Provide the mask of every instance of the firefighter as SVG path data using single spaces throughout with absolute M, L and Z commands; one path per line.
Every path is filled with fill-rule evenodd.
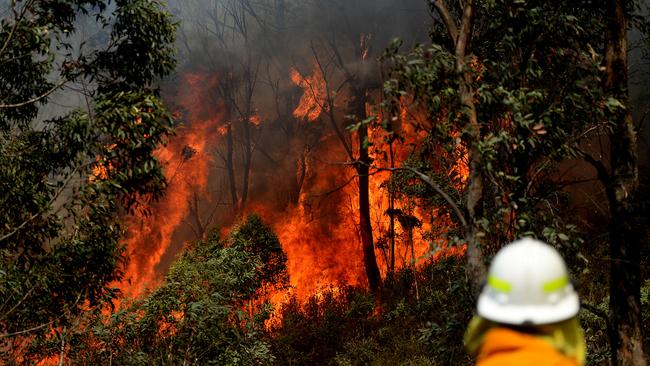
M 551 246 L 535 239 L 523 238 L 503 247 L 496 255 L 490 267 L 486 283 L 478 299 L 477 314 L 468 327 L 465 337 L 465 344 L 470 353 L 477 357 L 477 366 L 504 366 L 515 365 L 558 366 L 583 365 L 585 360 L 585 340 L 577 318 L 580 305 L 578 296 L 569 278 L 566 265 L 559 253 Z

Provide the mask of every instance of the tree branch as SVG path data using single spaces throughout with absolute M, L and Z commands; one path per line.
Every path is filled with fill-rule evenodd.
M 458 40 L 458 30 L 455 22 L 446 4 L 445 0 L 434 0 L 429 2 L 434 5 L 444 24 L 447 29 L 452 42 L 455 46 Z
M 600 309 L 595 306 L 583 302 L 582 304 L 581 302 L 581 307 L 596 316 L 602 319 L 606 324 L 608 331 L 611 329 L 611 324 L 608 316 L 606 312 Z
M 69 81 L 64 79 L 55 85 L 54 87 L 42 94 L 26 101 L 21 102 L 13 104 L 0 104 L 0 109 L 18 108 L 26 105 L 34 103 L 46 97 L 51 94 Z
M 15 22 L 1 49 L 0 50 L 0 57 L 5 52 L 8 46 L 11 42 L 12 40 L 19 23 L 25 15 L 27 9 L 31 6 L 32 0 L 29 0 L 24 6 L 20 13 L 21 14 L 16 14 L 15 10 L 13 11 L 15 16 L 16 16 Z
M 598 178 L 605 186 L 608 186 L 611 180 L 610 174 L 609 173 L 604 165 L 601 160 L 596 160 L 594 157 L 578 148 L 578 151 L 582 153 L 585 160 L 589 164 L 596 169 Z
M 32 215 L 26 220 L 20 224 L 20 225 L 10 232 L 0 237 L 0 242 L 1 242 L 14 235 L 23 228 L 29 223 L 41 215 L 46 211 L 44 210 Z M 88 165 L 83 163 L 83 165 L 75 167 L 75 169 L 71 172 L 62 186 L 50 200 L 46 206 L 47 208 L 56 201 L 68 185 L 72 179 L 72 178 L 79 168 L 86 166 Z
M 336 122 L 333 109 L 334 109 L 334 105 L 330 91 L 329 87 L 329 83 L 324 69 L 312 42 L 311 47 L 312 51 L 315 61 L 321 72 L 326 87 L 328 108 L 328 116 L 330 120 L 332 126 L 337 136 L 343 145 L 346 152 L 350 160 L 355 160 L 354 155 L 351 148 L 347 142 L 340 129 Z
M 458 204 L 438 185 L 432 181 L 430 177 L 423 173 L 413 168 L 409 167 L 399 167 L 397 168 L 378 168 L 382 170 L 393 171 L 408 171 L 413 173 L 422 181 L 428 185 L 436 191 L 452 208 L 454 212 L 460 221 L 465 233 L 469 230 L 469 226 L 467 221 Z

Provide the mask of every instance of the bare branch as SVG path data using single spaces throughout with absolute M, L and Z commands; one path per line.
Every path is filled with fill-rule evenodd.
M 336 122 L 336 119 L 334 115 L 334 103 L 330 92 L 328 78 L 319 57 L 312 42 L 311 48 L 315 61 L 323 77 L 326 86 L 328 109 L 328 116 L 330 120 L 332 126 L 337 136 L 343 145 L 348 156 L 351 160 L 355 160 L 352 150 L 339 127 Z
M 32 286 L 16 304 L 10 309 L 1 316 L 0 315 L 0 319 L 4 319 L 9 315 L 23 303 L 31 293 L 35 290 L 36 286 Z M 1 307 L 4 307 L 4 303 L 3 306 Z
M 48 96 L 68 82 L 68 80 L 62 80 L 54 86 L 54 87 L 42 94 L 26 101 L 18 103 L 12 104 L 0 104 L 0 109 L 5 109 L 22 107 L 23 106 L 34 103 Z
M 64 183 L 50 200 L 46 206 L 48 207 L 55 202 L 62 193 L 65 190 L 75 174 L 80 168 L 88 165 L 89 164 L 85 164 L 76 167 L 69 175 Z M 41 211 L 32 215 L 26 220 L 13 230 L 0 238 L 0 242 L 5 240 L 14 235 L 35 219 L 43 214 L 46 211 Z
M 23 334 L 32 332 L 41 329 L 50 325 L 54 323 L 55 319 L 51 321 L 28 329 L 22 330 L 17 332 L 0 334 L 0 339 L 3 338 L 10 337 Z
M 13 37 L 18 26 L 23 17 L 24 17 L 27 10 L 30 7 L 33 0 L 29 0 L 24 6 L 20 13 L 21 14 L 16 14 L 15 10 L 13 11 L 15 16 L 16 16 L 15 22 L 10 32 L 1 49 L 0 50 L 0 57 L 5 52 L 8 46 L 12 41 Z
M 594 167 L 597 173 L 598 179 L 606 186 L 608 186 L 611 180 L 610 175 L 605 166 L 600 160 L 596 160 L 593 156 L 579 149 L 577 150 L 582 153 L 585 160 L 588 163 L 593 167 Z
M 427 175 L 413 168 L 409 167 L 398 167 L 396 168 L 378 168 L 378 170 L 384 170 L 393 172 L 396 171 L 408 171 L 413 173 L 422 181 L 428 185 L 436 191 L 452 208 L 454 212 L 460 221 L 464 231 L 467 232 L 470 228 L 467 221 L 458 204 L 438 185 Z

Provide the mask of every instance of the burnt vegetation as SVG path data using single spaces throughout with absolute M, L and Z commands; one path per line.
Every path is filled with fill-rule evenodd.
M 471 365 L 462 341 L 487 264 L 499 248 L 518 237 L 533 236 L 552 244 L 565 256 L 583 302 L 580 318 L 588 344 L 587 365 L 645 365 L 650 336 L 649 217 L 650 177 L 647 83 L 648 25 L 645 3 L 619 0 L 579 1 L 325 0 L 56 0 L 0 1 L 0 359 L 2 364 L 242 365 Z

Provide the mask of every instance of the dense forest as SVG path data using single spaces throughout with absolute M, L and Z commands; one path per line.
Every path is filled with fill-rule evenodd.
M 492 259 L 499 249 L 520 237 L 537 237 L 562 253 L 582 302 L 578 317 L 586 338 L 586 365 L 646 365 L 650 339 L 650 133 L 648 129 L 650 26 L 646 2 L 613 0 L 0 0 L 0 363 L 8 365 L 473 365 L 476 360 L 467 352 L 463 339 Z

